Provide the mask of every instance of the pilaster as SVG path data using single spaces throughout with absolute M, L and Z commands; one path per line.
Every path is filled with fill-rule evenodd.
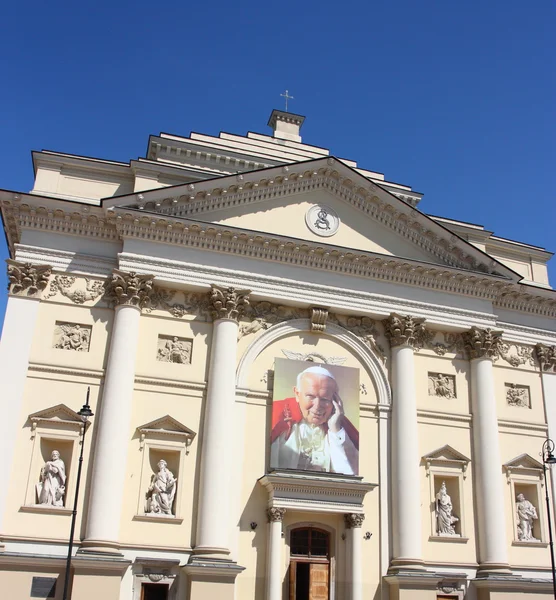
M 363 589 L 362 584 L 363 580 L 362 573 L 362 540 L 361 529 L 365 516 L 363 513 L 348 513 L 343 515 L 346 528 L 346 541 L 349 546 L 349 569 L 347 574 L 348 580 L 348 600 L 362 600 L 363 594 Z
M 269 528 L 267 568 L 267 600 L 281 600 L 282 594 L 281 562 L 282 554 L 282 523 L 287 509 L 272 507 L 267 510 L 267 515 L 269 524 Z

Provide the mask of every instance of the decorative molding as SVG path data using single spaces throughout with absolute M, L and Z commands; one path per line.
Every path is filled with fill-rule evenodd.
M 465 357 L 465 347 L 462 334 L 458 333 L 437 331 L 431 331 L 427 330 L 427 333 L 424 337 L 424 347 L 433 351 L 439 356 L 443 356 L 448 353 L 452 353 Z M 440 335 L 443 341 L 436 341 Z
M 56 321 L 53 339 L 53 348 L 81 352 L 89 352 L 89 348 L 91 336 L 92 326 L 82 324 Z
M 507 484 L 511 483 L 512 475 L 526 475 L 533 476 L 542 481 L 544 477 L 543 466 L 541 463 L 526 453 L 524 453 L 505 463 L 503 466 L 506 472 L 507 480 Z
M 535 351 L 537 359 L 541 367 L 541 371 L 552 372 L 556 372 L 556 345 L 549 346 L 544 344 L 539 343 L 535 347 Z
M 31 414 L 28 417 L 31 423 L 31 439 L 35 438 L 37 426 L 46 427 L 57 429 L 61 428 L 65 430 L 74 430 L 74 436 L 81 435 L 84 427 L 90 427 L 91 421 L 84 422 L 81 416 L 64 404 L 59 404 Z
M 438 397 L 452 399 L 457 397 L 456 391 L 455 376 L 451 374 L 447 374 L 431 372 L 428 372 L 428 395 Z
M 361 528 L 363 523 L 365 519 L 365 514 L 361 513 L 345 513 L 344 516 L 344 521 L 346 529 Z
M 347 359 L 346 357 L 342 357 L 336 356 L 326 357 L 325 355 L 315 352 L 303 353 L 292 351 L 286 349 L 282 349 L 282 353 L 290 360 L 295 360 L 315 362 L 321 362 L 325 364 L 336 365 L 340 365 L 344 364 Z
M 267 509 L 267 517 L 269 522 L 282 522 L 286 512 L 286 508 L 280 508 L 272 507 Z
M 154 310 L 164 310 L 171 314 L 174 318 L 182 318 L 185 316 L 191 316 L 198 320 L 210 321 L 210 306 L 206 294 L 181 290 L 163 288 L 155 285 L 149 305 L 145 307 L 144 312 L 149 314 Z M 183 295 L 183 302 L 174 302 L 177 295 Z
M 12 295 L 24 296 L 40 298 L 42 291 L 47 287 L 52 271 L 51 265 L 37 265 L 30 263 L 25 263 L 11 259 L 7 259 L 8 292 Z
M 489 328 L 485 329 L 481 329 L 477 327 L 472 327 L 470 331 L 463 333 L 465 347 L 471 359 L 486 358 L 493 359 L 500 351 L 502 331 L 494 331 Z
M 393 312 L 384 322 L 385 334 L 392 348 L 402 346 L 408 346 L 414 348 L 422 348 L 428 333 L 424 324 L 425 318 L 416 318 L 410 315 L 401 316 Z
M 154 291 L 153 286 L 154 275 L 141 274 L 114 269 L 112 276 L 106 283 L 106 289 L 105 296 L 112 304 L 121 305 L 135 306 L 141 309 L 149 305 L 151 301 Z
M 244 314 L 240 322 L 238 332 L 238 339 L 265 330 L 278 323 L 293 319 L 304 318 L 308 318 L 310 313 L 309 309 L 280 305 L 265 301 L 249 303 L 244 309 Z
M 105 292 L 105 280 L 92 280 L 89 278 L 84 278 L 68 275 L 56 275 L 50 283 L 49 291 L 43 298 L 48 299 L 59 294 L 69 299 L 76 304 L 84 304 L 85 302 L 94 301 Z M 83 280 L 85 283 L 85 289 L 80 285 L 75 286 L 76 283 L 81 283 Z
M 376 341 L 381 334 L 378 328 L 380 322 L 372 320 L 370 317 L 362 316 L 347 315 L 334 313 L 329 315 L 328 322 L 342 327 L 358 337 L 362 343 L 366 345 L 371 351 L 381 358 L 382 362 L 385 363 L 387 358 L 386 350 Z
M 312 307 L 311 310 L 311 332 L 324 332 L 326 329 L 326 322 L 328 318 L 328 310 L 323 308 Z
M 450 446 L 445 444 L 444 446 L 424 455 L 422 458 L 425 464 L 426 476 L 430 477 L 430 470 L 431 466 L 439 466 L 443 467 L 450 466 L 460 468 L 465 480 L 466 474 L 470 459 Z
M 531 408 L 530 387 L 513 383 L 505 383 L 506 393 L 506 401 L 509 406 L 528 408 Z
M 141 434 L 140 441 L 140 448 L 144 448 L 145 437 L 172 437 L 180 439 L 185 445 L 187 455 L 189 452 L 189 447 L 196 435 L 196 433 L 169 415 L 166 415 L 144 425 L 137 427 L 137 431 Z
M 238 321 L 245 309 L 249 304 L 248 296 L 251 290 L 240 290 L 233 287 L 225 287 L 212 284 L 209 294 L 209 298 L 212 316 L 215 321 L 221 319 L 228 319 Z
M 535 367 L 536 365 L 534 358 L 534 347 L 512 342 L 507 342 L 502 340 L 499 345 L 498 352 L 498 356 L 504 360 L 513 367 L 517 367 L 524 365 Z

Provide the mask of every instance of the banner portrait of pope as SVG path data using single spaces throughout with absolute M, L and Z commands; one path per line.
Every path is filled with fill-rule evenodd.
M 334 473 L 349 475 L 358 475 L 359 457 L 359 370 L 335 365 L 319 365 L 312 362 L 275 358 L 273 409 L 270 441 L 270 469 L 290 469 Z

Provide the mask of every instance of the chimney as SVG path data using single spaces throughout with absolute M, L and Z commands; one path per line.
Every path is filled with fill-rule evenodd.
M 302 139 L 299 133 L 305 119 L 306 117 L 274 109 L 269 119 L 268 124 L 273 130 L 273 137 L 277 138 L 301 143 Z

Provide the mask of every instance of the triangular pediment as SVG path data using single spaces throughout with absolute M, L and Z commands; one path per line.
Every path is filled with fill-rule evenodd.
M 29 419 L 33 422 L 45 421 L 65 423 L 69 422 L 83 424 L 83 420 L 80 415 L 62 403 L 29 415 Z
M 202 227 L 212 224 L 221 231 L 232 229 L 232 237 L 242 231 L 249 235 L 297 240 L 317 247 L 348 250 L 416 261 L 426 264 L 497 275 L 516 282 L 521 278 L 512 271 L 392 193 L 334 158 L 323 158 L 187 184 L 152 190 L 104 200 L 102 205 L 121 214 L 127 209 L 134 212 L 129 218 L 140 224 L 142 220 L 140 214 L 152 224 L 154 215 L 166 221 L 171 226 L 191 227 L 195 221 Z M 328 212 L 318 225 L 318 206 Z M 328 226 L 333 225 L 337 217 L 338 228 L 331 236 Z
M 516 457 L 510 461 L 504 464 L 504 469 L 513 471 L 520 470 L 533 470 L 538 471 L 543 469 L 543 465 L 538 461 L 529 455 L 525 453 Z
M 196 433 L 169 415 L 166 415 L 162 417 L 138 427 L 138 431 L 143 434 L 173 435 L 186 436 L 191 440 L 195 437 Z
M 435 461 L 444 462 L 456 462 L 469 463 L 470 459 L 449 445 L 444 445 L 444 446 L 433 451 L 427 454 L 422 457 L 424 461 L 431 462 Z

